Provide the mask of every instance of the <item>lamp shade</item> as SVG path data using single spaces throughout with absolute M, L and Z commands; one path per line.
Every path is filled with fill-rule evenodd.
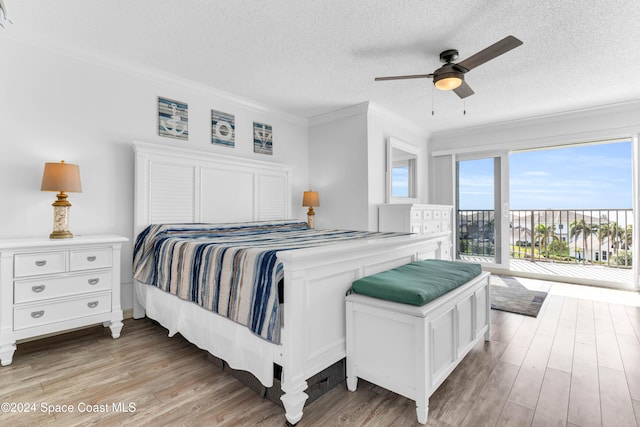
M 82 192 L 79 169 L 79 166 L 74 164 L 69 164 L 62 161 L 59 163 L 45 163 L 45 164 L 41 187 L 41 191 L 79 192 Z
M 302 206 L 309 207 L 315 207 L 319 206 L 319 197 L 318 192 L 314 191 L 305 191 L 303 195 L 303 199 Z

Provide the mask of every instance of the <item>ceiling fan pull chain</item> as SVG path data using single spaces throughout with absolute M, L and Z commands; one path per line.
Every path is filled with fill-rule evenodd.
M 436 115 L 435 114 L 434 107 L 434 87 L 432 84 L 431 88 L 432 92 L 432 100 L 431 98 L 432 104 L 432 116 Z
M 463 115 L 466 115 L 466 100 L 463 100 Z

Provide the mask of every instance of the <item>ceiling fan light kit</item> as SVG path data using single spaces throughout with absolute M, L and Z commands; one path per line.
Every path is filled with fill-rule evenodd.
M 436 88 L 443 91 L 456 89 L 461 86 L 464 77 L 462 73 L 454 71 L 450 72 L 440 73 L 433 76 L 433 81 Z
M 422 78 L 432 78 L 435 87 L 441 90 L 453 90 L 459 98 L 463 99 L 475 93 L 464 80 L 464 75 L 471 70 L 523 44 L 523 42 L 513 36 L 508 36 L 466 59 L 458 63 L 452 62 L 458 58 L 458 51 L 454 49 L 449 49 L 440 53 L 440 60 L 444 65 L 430 74 L 421 74 L 400 76 L 378 77 L 374 81 L 409 79 Z

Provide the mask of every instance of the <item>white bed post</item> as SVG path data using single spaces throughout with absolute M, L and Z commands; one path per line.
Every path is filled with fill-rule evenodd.
M 134 168 L 134 174 L 135 178 L 134 185 L 134 218 L 133 243 L 135 247 L 135 240 L 140 232 L 151 223 L 149 211 L 150 207 L 150 199 L 149 190 L 151 178 L 150 173 L 150 154 L 144 151 L 145 145 L 141 147 L 139 143 L 134 143 L 133 147 L 135 155 Z M 139 297 L 136 291 L 136 280 L 133 278 L 133 319 L 141 319 L 145 317 L 146 312 L 143 306 L 138 300 Z
M 485 307 L 487 328 L 484 335 L 484 339 L 487 343 L 491 341 L 491 296 L 490 291 L 491 293 L 491 285 L 485 287 L 485 294 L 486 302 Z
M 134 280 L 133 303 L 133 318 L 136 319 L 141 319 L 145 317 L 146 315 L 146 311 L 144 307 L 140 302 L 139 300 L 139 296 L 137 295 L 135 283 L 136 283 L 135 278 Z
M 353 343 L 355 342 L 353 322 L 354 322 L 354 312 L 351 301 L 346 301 L 346 343 L 345 343 L 347 355 L 351 354 L 355 354 L 356 348 L 351 348 Z M 352 392 L 357 391 L 358 377 L 356 376 L 352 358 L 346 357 L 346 379 L 347 389 Z
M 288 271 L 285 264 L 284 312 L 282 335 L 282 346 L 288 351 L 284 354 L 281 387 L 282 391 L 286 394 L 280 397 L 284 405 L 286 418 L 289 423 L 295 424 L 302 418 L 304 405 L 309 396 L 304 392 L 308 387 L 305 376 L 304 365 L 306 346 L 306 339 L 305 334 L 307 318 L 304 312 L 304 304 L 298 303 L 294 304 L 286 302 L 291 301 L 299 302 L 304 301 L 304 274 L 300 271 L 296 272 Z M 304 319 L 304 322 L 295 322 L 300 319 Z
M 423 425 L 427 423 L 428 417 L 429 396 L 427 388 L 427 384 L 431 384 L 430 374 L 431 370 L 429 356 L 432 337 L 430 336 L 431 332 L 422 318 L 414 317 L 415 344 L 417 342 L 416 351 L 415 367 L 416 377 L 420 379 L 415 383 L 416 391 L 416 412 L 418 423 Z

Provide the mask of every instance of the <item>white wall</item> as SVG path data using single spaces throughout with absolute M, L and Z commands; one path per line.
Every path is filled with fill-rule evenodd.
M 367 103 L 313 118 L 310 122 L 309 135 L 309 180 L 311 188 L 319 192 L 320 206 L 314 209 L 316 213 L 316 228 L 368 230 L 368 200 L 367 127 Z
M 310 172 L 310 183 L 314 190 L 319 191 L 321 206 L 316 209 L 316 223 L 319 228 L 337 228 L 378 231 L 378 205 L 385 203 L 385 187 L 386 143 L 390 135 L 419 148 L 422 154 L 417 168 L 423 170 L 426 164 L 427 140 L 429 135 L 401 117 L 372 103 L 366 102 L 345 109 L 313 118 L 310 122 L 309 138 Z M 428 190 L 427 173 L 421 173 L 420 194 L 422 200 L 427 200 Z
M 378 230 L 378 205 L 385 203 L 386 189 L 386 145 L 389 137 L 393 137 L 416 147 L 420 150 L 417 166 L 418 172 L 418 198 L 420 202 L 427 203 L 429 186 L 427 168 L 428 161 L 427 144 L 429 134 L 425 132 L 403 118 L 377 105 L 370 103 L 368 119 L 368 153 L 369 173 L 368 177 L 369 191 L 369 222 L 371 230 Z
M 136 140 L 194 148 L 286 164 L 293 168 L 293 217 L 306 218 L 301 205 L 302 192 L 308 187 L 308 144 L 307 121 L 209 88 L 128 64 L 111 63 L 105 58 L 93 58 L 90 54 L 66 51 L 61 47 L 38 47 L 0 36 L 0 50 L 2 54 L 0 105 L 0 191 L 3 197 L 0 219 L 0 238 L 34 237 L 38 236 L 47 238 L 52 229 L 52 204 L 56 194 L 39 191 L 44 162 L 63 160 L 80 165 L 83 193 L 71 193 L 70 230 L 75 234 L 111 233 L 126 236 L 131 240 L 124 246 L 122 261 L 123 307 L 131 307 L 131 264 L 133 233 L 133 152 L 130 141 Z M 157 96 L 166 97 L 189 103 L 189 142 L 157 136 Z M 210 142 L 210 109 L 215 109 L 236 114 L 236 148 L 213 146 Z M 274 154 L 270 156 L 253 153 L 252 128 L 254 120 L 272 125 L 274 134 Z

